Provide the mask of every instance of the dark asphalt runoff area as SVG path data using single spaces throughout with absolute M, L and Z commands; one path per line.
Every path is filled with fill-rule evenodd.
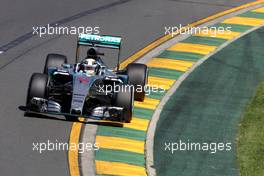
M 121 56 L 122 60 L 147 44 L 163 35 L 165 26 L 175 26 L 187 24 L 221 11 L 250 1 L 242 0 L 231 1 L 221 0 L 214 1 L 206 0 L 200 0 L 194 1 L 186 0 L 147 0 L 143 1 L 137 0 L 128 0 L 124 1 L 112 0 L 102 0 L 92 1 L 78 0 L 74 1 L 66 0 L 55 1 L 49 0 L 44 1 L 36 0 L 2 0 L 0 7 L 0 48 L 8 48 L 6 52 L 0 54 L 0 99 L 1 103 L 0 110 L 0 167 L 1 175 L 54 175 L 58 176 L 63 175 L 69 175 L 67 156 L 67 151 L 47 151 L 40 154 L 38 151 L 33 151 L 33 143 L 49 142 L 57 142 L 68 143 L 72 122 L 64 121 L 62 117 L 56 118 L 42 118 L 24 117 L 23 112 L 18 109 L 19 106 L 24 105 L 29 78 L 33 72 L 42 72 L 46 55 L 53 52 L 67 55 L 70 62 L 74 62 L 74 55 L 76 43 L 76 36 L 60 36 L 56 35 L 40 37 L 37 36 L 31 37 L 32 26 L 43 26 L 49 23 L 59 22 L 65 26 L 99 26 L 101 34 L 119 35 L 123 37 L 123 48 Z M 106 61 L 112 66 L 116 61 L 115 57 Z

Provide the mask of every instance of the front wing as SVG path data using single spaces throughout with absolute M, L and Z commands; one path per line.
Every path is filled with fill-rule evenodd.
M 37 113 L 44 114 L 59 115 L 76 117 L 80 117 L 98 120 L 106 120 L 122 122 L 123 121 L 123 108 L 121 107 L 107 106 L 103 106 L 97 107 L 92 110 L 91 114 L 88 115 L 84 114 L 79 115 L 77 114 L 65 113 L 61 111 L 61 106 L 57 102 L 40 98 L 35 97 L 30 101 L 29 105 L 26 106 L 25 111 L 29 113 Z

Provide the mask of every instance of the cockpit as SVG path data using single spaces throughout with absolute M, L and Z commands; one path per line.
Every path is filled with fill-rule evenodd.
M 99 65 L 95 62 L 97 61 L 91 58 L 87 58 L 81 61 L 81 62 L 76 64 L 75 71 L 76 72 L 81 72 L 85 73 L 89 75 L 95 75 L 97 74 Z

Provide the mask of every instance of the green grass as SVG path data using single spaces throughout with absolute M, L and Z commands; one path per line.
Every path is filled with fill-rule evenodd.
M 237 143 L 238 147 L 238 159 L 240 166 L 240 170 L 241 176 L 264 176 L 264 81 L 258 88 L 254 97 L 248 106 L 243 116 L 244 116 L 239 126 L 238 141 Z

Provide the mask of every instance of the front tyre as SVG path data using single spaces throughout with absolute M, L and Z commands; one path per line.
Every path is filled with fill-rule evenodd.
M 26 103 L 28 105 L 33 97 L 44 98 L 44 100 L 47 96 L 47 92 L 48 76 L 46 74 L 38 73 L 34 73 L 31 77 L 28 88 Z
M 140 101 L 144 101 L 145 95 L 145 85 L 147 84 L 148 70 L 146 65 L 144 64 L 136 63 L 132 63 L 127 66 L 127 71 L 129 84 L 132 84 L 134 87 L 135 94 L 134 96 L 135 100 Z
M 131 87 L 131 85 L 120 85 L 120 89 L 114 95 L 114 105 L 118 107 L 123 107 L 122 120 L 123 121 L 127 123 L 130 123 L 132 119 L 133 104 L 134 98 L 134 93 Z
M 67 62 L 67 57 L 63 55 L 57 54 L 48 54 L 46 60 L 43 73 L 46 74 L 48 74 L 48 68 L 51 67 L 61 67 L 62 64 L 66 64 Z

